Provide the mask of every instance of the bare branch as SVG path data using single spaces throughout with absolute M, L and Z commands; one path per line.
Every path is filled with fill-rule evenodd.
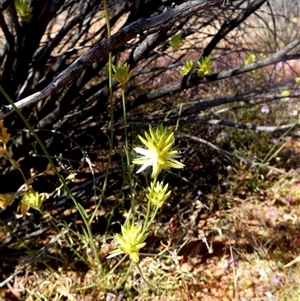
M 170 26 L 179 20 L 191 16 L 201 10 L 207 9 L 211 7 L 223 5 L 224 0 L 195 0 L 193 1 L 188 1 L 166 12 L 147 19 L 140 19 L 122 29 L 106 40 L 96 45 L 86 53 L 79 58 L 53 80 L 54 81 L 41 91 L 27 97 L 17 102 L 16 101 L 16 106 L 20 109 L 43 99 L 62 88 L 68 83 L 73 80 L 86 69 L 94 63 L 120 47 L 130 40 L 143 33 L 149 35 Z M 6 107 L 5 112 L 1 111 L 0 114 L 0 120 L 8 115 L 14 110 L 10 105 Z M 233 2 L 236 0 L 230 0 L 226 2 Z
M 227 78 L 241 74 L 264 67 L 283 61 L 293 60 L 299 58 L 300 58 L 300 54 L 287 55 L 287 53 L 300 44 L 300 38 L 293 41 L 281 50 L 271 55 L 266 58 L 244 66 L 228 70 L 222 71 L 216 74 L 202 78 L 196 78 L 189 86 L 185 86 L 185 83 L 183 79 L 177 81 L 151 92 L 143 94 L 135 98 L 135 99 L 128 103 L 128 111 L 141 105 L 164 96 L 171 93 L 175 93 L 188 88 L 198 85 L 202 83 L 206 83 L 222 79 Z M 121 112 L 117 112 L 116 115 L 120 116 Z M 203 107 L 204 110 L 204 104 Z M 1 113 L 0 116 L 1 119 Z
M 202 138 L 193 135 L 178 131 L 176 131 L 176 134 L 180 136 L 185 137 L 189 139 L 206 145 L 212 148 L 225 155 L 229 156 L 234 157 L 242 162 L 247 165 L 251 165 L 254 166 L 267 168 L 282 174 L 291 174 L 275 167 L 270 166 L 266 163 L 260 163 L 251 161 L 253 160 L 246 159 L 238 155 L 225 150 L 220 148 L 214 144 Z
M 246 124 L 236 123 L 228 120 L 216 119 L 205 120 L 197 119 L 192 119 L 184 120 L 180 120 L 181 125 L 182 124 L 190 123 L 195 124 L 200 124 L 219 125 L 223 125 L 239 129 L 256 131 L 263 132 L 280 132 L 289 130 L 294 128 L 298 128 L 300 124 L 290 124 L 275 126 L 262 126 L 254 124 Z

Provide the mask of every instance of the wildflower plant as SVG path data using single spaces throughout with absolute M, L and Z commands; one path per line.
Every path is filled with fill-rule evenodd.
M 128 146 L 128 136 L 127 132 L 126 111 L 126 105 L 125 88 L 125 84 L 129 81 L 132 76 L 133 72 L 133 70 L 130 71 L 130 65 L 126 63 L 123 64 L 118 66 L 112 65 L 112 68 L 113 72 L 112 77 L 121 84 L 122 102 L 125 131 L 125 151 L 127 159 L 127 165 L 131 164 L 130 163 L 129 161 Z
M 170 189 L 168 192 L 168 185 L 167 183 L 164 187 L 162 182 L 157 181 L 156 184 L 153 180 L 150 185 L 150 187 L 148 187 L 148 194 L 146 194 L 146 196 L 149 202 L 158 208 L 162 207 L 162 206 L 168 198 L 170 196 L 171 192 Z
M 37 191 L 30 190 L 26 192 L 25 193 L 22 198 L 21 203 L 20 210 L 24 219 L 26 216 L 26 214 L 29 208 L 31 207 L 35 209 L 39 209 L 46 198 L 46 194 L 37 192 Z
M 247 65 L 248 65 L 255 62 L 256 60 L 256 58 L 255 54 L 251 53 L 247 55 L 244 62 L 246 66 Z
M 46 195 L 43 193 L 41 193 L 31 190 L 27 192 L 26 192 L 23 197 L 21 201 L 23 204 L 36 209 L 40 208 L 43 202 L 46 198 Z
M 283 90 L 280 92 L 281 98 L 282 96 L 282 101 L 288 101 L 291 94 L 290 90 Z
M 181 70 L 180 73 L 182 76 L 186 76 L 192 69 L 194 65 L 194 61 L 192 60 L 188 60 L 184 62 L 184 65 Z
M 15 0 L 15 6 L 18 16 L 25 22 L 29 22 L 31 18 L 32 14 L 32 7 L 30 7 L 28 0 Z
M 175 35 L 170 38 L 169 43 L 173 50 L 174 51 L 176 51 L 180 49 L 180 48 L 183 44 L 182 38 L 180 34 L 176 35 Z
M 202 57 L 199 62 L 197 62 L 198 67 L 197 70 L 197 75 L 200 76 L 208 76 L 212 74 L 213 74 L 214 70 L 213 61 L 210 57 Z
M 130 65 L 126 63 L 123 64 L 118 66 L 112 65 L 113 73 L 112 77 L 118 82 L 123 85 L 125 85 L 130 79 L 133 73 L 133 70 L 129 71 L 130 69 Z
M 142 165 L 137 172 L 138 173 L 144 170 L 148 167 L 152 167 L 152 172 L 151 176 L 153 180 L 147 189 L 146 198 L 148 201 L 147 211 L 143 222 L 143 226 L 137 226 L 127 221 L 121 229 L 121 234 L 116 234 L 115 237 L 117 244 L 116 249 L 112 251 L 108 257 L 109 258 L 122 254 L 128 255 L 133 262 L 138 263 L 139 259 L 139 250 L 145 246 L 145 242 L 144 242 L 148 235 L 148 230 L 158 211 L 169 197 L 171 192 L 168 188 L 168 184 L 164 184 L 163 181 L 158 181 L 158 177 L 161 171 L 165 169 L 174 168 L 182 169 L 185 165 L 177 160 L 181 157 L 179 153 L 174 147 L 175 140 L 173 131 L 166 128 L 161 125 L 154 130 L 150 124 L 149 129 L 150 130 L 145 132 L 145 137 L 139 136 L 140 141 L 142 142 L 144 146 L 134 148 L 135 152 L 142 155 L 132 161 L 135 164 Z
M 115 237 L 118 244 L 118 247 L 110 253 L 110 255 L 106 258 L 111 258 L 121 254 L 125 254 L 129 256 L 132 261 L 136 263 L 139 261 L 139 250 L 145 246 L 146 245 L 145 240 L 147 236 L 147 233 L 142 232 L 142 226 L 137 226 L 128 222 L 123 226 L 121 226 L 121 234 L 116 234 Z

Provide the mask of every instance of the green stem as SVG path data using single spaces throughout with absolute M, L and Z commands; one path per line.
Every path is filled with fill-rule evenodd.
M 126 112 L 126 107 L 125 90 L 124 85 L 122 85 L 121 94 L 122 92 L 122 96 L 123 114 L 124 121 L 125 133 L 125 149 L 127 161 L 127 166 L 131 165 L 130 164 L 128 152 L 128 136 L 127 129 Z
M 176 132 L 178 130 L 179 124 L 180 119 L 183 107 L 183 103 L 180 103 L 179 111 L 178 116 L 176 123 L 175 130 Z
M 105 174 L 104 180 L 99 199 L 99 201 L 90 219 L 90 222 L 94 219 L 99 209 L 104 198 L 104 196 L 108 183 L 108 178 L 109 172 L 111 165 L 113 147 L 114 135 L 114 122 L 113 97 L 112 74 L 112 53 L 110 52 L 108 56 L 108 76 L 109 96 L 109 100 L 110 108 L 109 112 L 110 118 L 110 128 L 109 149 L 109 153 Z M 111 35 L 111 29 L 110 22 L 109 13 L 106 0 L 102 0 L 103 5 L 105 14 L 106 24 L 108 37 L 112 36 Z M 106 235 L 104 235 L 103 242 L 104 245 L 106 241 Z
M 121 260 L 119 260 L 115 266 L 97 282 L 95 282 L 89 285 L 83 287 L 75 288 L 75 291 L 78 291 L 90 289 L 96 286 L 99 286 L 99 283 L 102 283 L 108 276 L 112 275 L 115 271 L 124 261 L 128 256 L 128 255 L 124 256 L 123 256 Z
M 1 85 L 0 86 L 0 90 L 4 96 L 8 101 L 23 121 L 24 122 L 26 126 L 35 138 L 51 165 L 63 186 L 66 192 L 70 197 L 74 203 L 78 210 L 83 220 L 89 236 L 89 239 L 90 245 L 94 253 L 94 256 L 98 267 L 101 267 L 101 263 L 98 254 L 96 246 L 94 242 L 93 236 L 89 223 L 86 212 L 83 207 L 79 204 L 69 188 L 66 183 L 64 179 L 58 170 L 48 152 L 41 140 L 27 120 L 19 109 L 10 98 Z
M 158 209 L 158 205 L 157 207 L 156 205 L 154 210 L 152 210 L 152 214 L 148 224 L 148 227 L 146 228 L 149 228 L 155 218 L 159 208 Z
M 142 278 L 146 284 L 155 290 L 157 290 L 157 288 L 148 281 L 144 276 L 138 263 L 136 263 L 136 265 L 139 271 Z
M 122 85 L 121 89 L 122 97 L 123 112 L 124 124 L 125 144 L 124 149 L 126 156 L 127 170 L 128 170 L 127 174 L 128 178 L 128 183 L 130 191 L 131 197 L 131 210 L 134 211 L 135 207 L 135 199 L 132 187 L 132 170 L 130 167 L 130 160 L 128 142 L 128 138 L 127 123 L 126 104 L 125 89 L 125 85 Z
M 152 202 L 148 201 L 146 217 L 144 223 L 143 229 L 143 233 L 145 233 L 151 224 L 151 223 L 153 220 L 154 219 L 153 216 L 150 217 L 152 211 L 151 208 L 151 203 Z M 157 182 L 158 176 L 157 176 L 153 179 L 152 189 L 155 189 Z M 152 192 L 151 190 L 150 195 Z M 155 210 L 156 212 L 158 211 L 156 210 Z
M 271 159 L 273 155 L 272 155 L 275 149 L 285 136 L 287 136 L 289 132 L 293 130 L 295 127 L 296 125 L 297 127 L 298 122 L 295 123 L 295 124 L 288 129 L 281 135 L 277 141 L 272 147 L 264 158 L 262 162 L 263 164 L 270 160 Z

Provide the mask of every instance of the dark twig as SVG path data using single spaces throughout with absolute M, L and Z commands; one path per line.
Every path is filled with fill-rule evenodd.
M 138 35 L 143 33 L 148 35 L 169 27 L 173 24 L 180 20 L 191 16 L 197 12 L 212 7 L 221 5 L 223 0 L 195 0 L 191 1 L 188 1 L 168 11 L 147 19 L 142 18 L 135 22 L 125 27 L 104 41 L 97 44 L 75 61 L 61 73 L 45 88 L 41 91 L 33 94 L 15 103 L 18 108 L 20 109 L 37 102 L 43 99 L 64 87 L 71 81 L 80 75 L 83 71 L 102 58 L 107 56 L 110 52 L 114 51 L 124 45 L 124 44 Z M 13 112 L 12 106 L 7 106 L 6 112 L 0 111 L 0 120 Z M 230 0 L 231 3 L 236 0 Z
M 291 172 L 286 172 L 282 170 L 266 164 L 262 163 L 254 162 L 250 159 L 246 159 L 238 155 L 222 149 L 217 146 L 214 144 L 206 140 L 190 134 L 184 133 L 176 130 L 176 134 L 181 136 L 206 145 L 216 150 L 221 153 L 237 159 L 247 165 L 251 165 L 260 167 L 264 167 L 282 174 L 287 174 L 291 175 Z

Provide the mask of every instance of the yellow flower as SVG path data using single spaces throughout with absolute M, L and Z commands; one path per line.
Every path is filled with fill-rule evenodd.
M 28 191 L 23 195 L 20 206 L 20 210 L 24 219 L 26 218 L 26 214 L 29 208 L 31 207 L 37 209 L 39 209 L 41 206 L 43 202 L 47 197 L 46 193 L 39 193 L 35 191 L 31 190 L 29 191 Z
M 114 79 L 123 85 L 127 83 L 130 79 L 133 73 L 133 69 L 132 71 L 129 71 L 130 67 L 130 65 L 126 63 L 122 64 L 124 65 L 117 66 L 113 65 L 112 68 L 114 73 L 113 76 Z
M 171 37 L 169 43 L 170 45 L 173 49 L 175 51 L 179 50 L 182 45 L 183 44 L 181 35 L 175 35 Z
M 212 59 L 208 57 L 202 57 L 200 61 L 198 63 L 197 62 L 198 66 L 197 72 L 198 76 L 207 76 L 213 74 L 214 70 L 213 63 Z
M 184 66 L 182 67 L 181 72 L 180 72 L 182 76 L 186 76 L 192 69 L 194 65 L 194 61 L 192 60 L 188 60 L 184 62 Z
M 140 226 L 136 226 L 133 224 L 128 223 L 121 227 L 121 231 L 122 235 L 118 234 L 115 235 L 115 237 L 119 246 L 114 250 L 113 250 L 107 258 L 111 258 L 121 254 L 125 254 L 129 256 L 133 262 L 138 262 L 139 260 L 139 250 L 147 244 L 144 242 L 148 235 L 142 232 L 142 227 Z
M 256 57 L 255 54 L 248 54 L 245 59 L 245 65 L 247 65 L 255 62 L 256 61 Z
M 23 204 L 29 207 L 36 208 L 40 208 L 43 202 L 46 198 L 46 195 L 43 193 L 39 193 L 35 191 L 31 190 L 27 192 L 26 192 L 23 197 L 21 201 Z
M 297 17 L 293 17 L 291 20 L 292 23 L 297 24 L 298 22 L 298 18 Z
M 288 101 L 289 99 L 289 97 L 291 94 L 289 90 L 282 90 L 280 94 L 282 98 L 281 100 L 284 102 Z
M 18 16 L 25 22 L 29 22 L 31 18 L 32 12 L 32 7 L 30 7 L 28 1 L 26 0 L 15 0 L 15 6 Z
M 149 193 L 147 194 L 146 195 L 147 198 L 151 203 L 159 208 L 162 207 L 162 206 L 171 193 L 171 191 L 168 191 L 167 193 L 168 188 L 168 184 L 167 183 L 164 187 L 163 184 L 163 182 L 157 182 L 155 185 L 154 182 L 151 182 L 151 184 L 149 188 L 148 186 Z
M 164 169 L 175 168 L 183 168 L 184 164 L 176 160 L 181 157 L 178 152 L 178 151 L 173 149 L 175 139 L 174 138 L 174 132 L 168 130 L 161 125 L 154 132 L 153 127 L 149 126 L 149 133 L 145 132 L 146 139 L 140 136 L 138 137 L 147 148 L 138 147 L 134 148 L 135 152 L 142 155 L 142 156 L 135 159 L 132 163 L 143 166 L 136 172 L 138 173 L 144 170 L 149 166 L 152 166 L 153 169 L 151 177 L 153 178 L 157 177 L 160 172 Z

